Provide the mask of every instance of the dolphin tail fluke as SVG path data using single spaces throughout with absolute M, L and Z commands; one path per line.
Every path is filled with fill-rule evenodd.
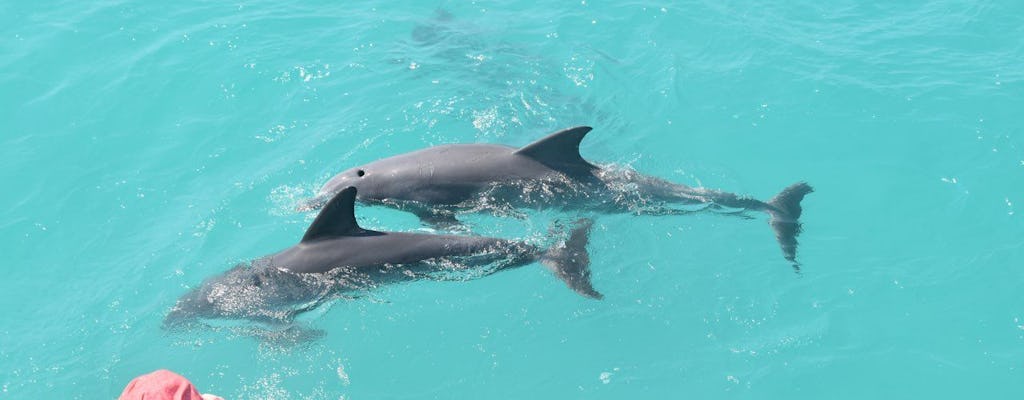
M 813 188 L 804 181 L 788 186 L 766 203 L 770 206 L 767 211 L 770 215 L 769 223 L 772 228 L 784 254 L 786 260 L 794 263 L 794 267 L 799 266 L 796 262 L 797 238 L 801 231 L 801 224 L 799 220 L 802 210 L 800 203 L 806 194 L 813 192 Z
M 604 296 L 594 289 L 591 282 L 589 266 L 590 262 L 586 247 L 589 241 L 589 234 L 593 221 L 589 219 L 581 219 L 572 230 L 567 240 L 548 250 L 541 258 L 541 262 L 553 272 L 573 290 L 583 296 L 595 299 L 600 299 Z

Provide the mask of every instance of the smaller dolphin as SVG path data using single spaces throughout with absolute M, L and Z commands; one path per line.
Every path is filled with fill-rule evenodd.
M 182 296 L 163 321 L 165 327 L 179 326 L 204 318 L 242 319 L 285 324 L 295 316 L 345 294 L 367 290 L 381 285 L 433 277 L 439 274 L 474 270 L 485 275 L 539 261 L 550 269 L 573 290 L 586 297 L 599 299 L 603 296 L 593 288 L 590 280 L 589 257 L 586 248 L 592 223 L 588 220 L 579 220 L 565 241 L 547 250 L 528 243 L 480 236 L 445 235 L 372 231 L 359 227 L 353 214 L 357 190 L 351 187 L 339 192 L 329 201 L 307 230 L 300 243 L 275 254 L 254 261 L 251 266 L 239 265 L 221 275 L 208 279 L 197 288 Z
M 580 155 L 579 145 L 591 127 L 581 126 L 556 132 L 521 148 L 489 144 L 455 144 L 438 146 L 382 159 L 338 173 L 323 186 L 318 196 L 299 206 L 299 211 L 317 208 L 327 198 L 345 187 L 359 187 L 359 201 L 372 204 L 381 204 L 413 212 L 429 225 L 442 227 L 459 224 L 454 217 L 455 212 L 549 207 L 613 213 L 620 212 L 655 215 L 668 215 L 694 212 L 677 207 L 695 205 L 714 210 L 728 209 L 765 212 L 770 216 L 769 221 L 785 257 L 796 266 L 797 237 L 800 232 L 801 199 L 813 190 L 808 184 L 800 182 L 787 187 L 769 201 L 763 201 L 722 191 L 691 187 L 640 173 L 630 168 L 592 165 Z

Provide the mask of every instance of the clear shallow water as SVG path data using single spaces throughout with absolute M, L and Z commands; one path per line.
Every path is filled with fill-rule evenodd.
M 8 259 L 0 294 L 0 398 L 114 398 L 131 378 L 159 367 L 181 371 L 204 390 L 232 398 L 715 398 L 1012 397 L 1024 393 L 1024 283 L 1018 263 L 1024 253 L 1020 204 L 1024 199 L 1024 139 L 1018 113 L 1024 108 L 1024 9 L 1008 2 L 914 2 L 897 5 L 820 4 L 800 1 L 786 4 L 699 2 L 558 3 L 503 2 L 300 4 L 276 2 L 146 4 L 61 2 L 0 4 L 0 161 L 6 189 L 0 197 L 0 239 Z M 607 297 L 599 302 L 578 297 L 537 265 L 468 282 L 425 282 L 381 288 L 371 298 L 332 304 L 305 321 L 327 334 L 299 347 L 261 342 L 234 329 L 171 336 L 159 328 L 160 319 L 186 289 L 238 262 L 279 250 L 297 241 L 313 216 L 290 211 L 337 171 L 382 157 L 437 144 L 475 141 L 523 145 L 557 128 L 582 124 L 596 127 L 583 144 L 585 158 L 627 164 L 655 176 L 767 198 L 794 181 L 807 180 L 818 190 L 804 201 L 803 274 L 795 275 L 780 255 L 765 222 L 714 215 L 674 217 L 601 216 L 592 238 L 593 282 Z M 535 237 L 568 214 L 535 213 L 526 221 L 471 217 L 476 232 L 505 237 Z M 357 211 L 368 228 L 422 230 L 415 217 L 364 206 Z

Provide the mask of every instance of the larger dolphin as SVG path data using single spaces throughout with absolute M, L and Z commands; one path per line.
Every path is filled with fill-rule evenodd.
M 425 234 L 371 231 L 359 227 L 353 214 L 357 190 L 349 187 L 336 194 L 315 219 L 299 243 L 278 253 L 256 260 L 249 266 L 241 265 L 208 280 L 179 299 L 165 319 L 165 326 L 171 327 L 206 318 L 243 319 L 271 322 L 289 322 L 294 316 L 348 292 L 362 291 L 381 285 L 430 277 L 434 274 L 483 268 L 482 273 L 487 274 L 540 261 L 550 269 L 572 289 L 584 296 L 598 299 L 603 296 L 591 286 L 588 255 L 586 248 L 591 221 L 582 219 L 563 242 L 547 250 L 524 242 L 478 236 Z
M 359 200 L 369 203 L 384 204 L 416 213 L 426 224 L 437 225 L 457 223 L 454 219 L 454 212 L 499 208 L 552 207 L 646 214 L 669 214 L 689 212 L 675 207 L 681 205 L 704 205 L 713 209 L 724 208 L 765 212 L 786 259 L 796 264 L 797 237 L 800 232 L 801 199 L 813 189 L 804 182 L 792 184 L 767 202 L 717 190 L 692 187 L 641 174 L 629 168 L 593 165 L 579 154 L 579 144 L 592 127 L 581 126 L 558 131 L 521 148 L 490 144 L 455 144 L 438 146 L 386 158 L 339 173 L 323 186 L 319 195 L 300 206 L 300 210 L 316 208 L 327 198 L 345 187 L 359 187 Z

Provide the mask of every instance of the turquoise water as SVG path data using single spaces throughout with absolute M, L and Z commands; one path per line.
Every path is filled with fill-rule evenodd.
M 875 6 L 852 2 L 551 2 L 323 2 L 86 2 L 0 2 L 0 170 L 7 188 L 0 197 L 0 238 L 7 261 L 0 284 L 0 398 L 115 398 L 131 377 L 166 367 L 190 377 L 202 390 L 235 399 L 488 398 L 1009 398 L 1024 395 L 1024 283 L 1019 264 L 1024 255 L 1024 131 L 1019 121 L 1024 95 L 1024 7 L 1014 2 L 904 2 Z M 805 199 L 799 276 L 784 261 L 764 219 L 749 220 L 712 214 L 673 217 L 599 216 L 590 247 L 595 286 L 607 296 L 601 302 L 581 298 L 537 265 L 466 282 L 419 282 L 380 288 L 370 298 L 336 302 L 304 320 L 325 336 L 301 345 L 256 338 L 234 329 L 168 334 L 159 323 L 176 299 L 208 276 L 297 242 L 314 215 L 291 211 L 336 172 L 386 156 L 442 143 L 483 142 L 522 145 L 560 127 L 594 125 L 581 150 L 589 160 L 623 164 L 675 181 L 768 198 L 790 183 L 806 179 L 817 191 Z M 542 236 L 552 222 L 578 216 L 546 211 L 518 221 L 478 215 L 468 218 L 478 233 L 513 238 Z M 411 214 L 360 206 L 360 221 L 369 228 L 409 231 L 424 229 Z

